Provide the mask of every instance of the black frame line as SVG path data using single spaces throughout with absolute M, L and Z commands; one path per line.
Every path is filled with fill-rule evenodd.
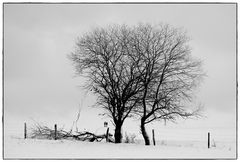
M 3 160 L 237 160 L 238 158 L 238 3 L 236 2 L 3 2 L 2 5 L 2 59 L 2 131 L 2 154 Z M 107 4 L 122 5 L 120 4 L 127 5 L 137 5 L 135 4 L 144 5 L 153 5 L 151 4 L 159 5 L 163 4 L 170 5 L 182 5 L 180 4 L 187 5 L 218 5 L 235 4 L 236 8 L 236 84 L 236 137 L 236 157 L 234 158 L 140 158 L 142 159 L 134 158 L 5 158 L 4 155 L 4 89 L 4 36 L 4 6 L 5 4 L 12 5 L 10 4 L 29 5 L 39 4 L 44 5 L 44 4 L 49 5 L 70 5 L 74 4 L 79 5 L 88 5 L 97 4 L 102 5 Z

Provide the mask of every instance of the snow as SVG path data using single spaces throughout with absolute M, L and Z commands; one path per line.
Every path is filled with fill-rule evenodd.
M 232 159 L 236 158 L 236 150 L 235 146 L 236 144 L 234 141 L 230 142 L 220 142 L 216 141 L 216 146 L 209 149 L 207 147 L 207 143 L 204 141 L 157 141 L 157 146 L 145 146 L 142 141 L 138 141 L 134 144 L 130 144 L 124 143 L 118 144 L 102 142 L 86 142 L 82 141 L 62 140 L 24 139 L 17 137 L 9 136 L 4 138 L 4 158 L 7 159 L 51 159 L 51 158 L 58 159 L 125 159 L 220 159 Z
M 27 123 L 28 133 L 33 125 L 33 121 L 29 120 L 29 121 L 22 117 L 20 119 L 14 116 L 4 116 L 4 159 L 17 159 L 21 158 L 28 159 L 42 159 L 46 158 L 49 159 L 53 158 L 62 159 L 116 159 L 168 159 L 224 159 L 228 158 L 235 159 L 236 157 L 236 124 L 235 115 L 225 115 L 221 113 L 211 116 L 212 113 L 208 113 L 209 118 L 202 118 L 198 120 L 188 120 L 178 121 L 178 124 L 168 122 L 166 126 L 161 122 L 147 125 L 147 131 L 152 143 L 152 129 L 155 129 L 155 137 L 157 142 L 157 146 L 145 146 L 140 133 L 139 125 L 139 121 L 133 122 L 128 120 L 124 123 L 122 131 L 124 138 L 126 134 L 136 134 L 136 144 L 118 144 L 108 143 L 104 140 L 100 143 L 94 142 L 94 143 L 78 141 L 64 140 L 51 140 L 23 139 L 23 125 L 25 121 Z M 109 122 L 109 133 L 114 134 L 114 128 L 108 120 L 104 119 L 100 120 L 87 120 L 88 116 L 86 114 L 81 116 L 78 127 L 80 131 L 89 131 L 98 134 L 105 134 L 107 128 L 102 126 L 105 120 Z M 43 117 L 35 119 L 44 125 L 54 128 L 53 127 L 56 122 L 59 128 L 63 127 L 66 131 L 70 130 L 72 124 L 72 120 L 64 120 L 67 118 L 64 118 L 60 121 L 54 119 L 48 120 Z M 207 133 L 211 132 L 211 144 L 215 141 L 216 146 L 209 149 L 207 147 Z M 51 115 L 45 115 L 49 117 Z

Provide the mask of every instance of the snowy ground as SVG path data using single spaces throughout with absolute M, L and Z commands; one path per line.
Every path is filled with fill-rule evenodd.
M 220 142 L 216 141 L 216 147 L 210 148 L 212 149 L 207 149 L 207 145 L 205 141 L 158 141 L 156 146 L 146 146 L 138 140 L 136 144 L 117 144 L 101 142 L 88 142 L 65 140 L 50 140 L 28 139 L 25 140 L 21 138 L 13 137 L 5 137 L 4 142 L 4 159 L 29 159 L 42 159 L 46 158 L 49 159 L 53 158 L 62 159 L 104 159 L 108 158 L 113 159 L 232 159 L 236 158 L 236 153 L 235 142 Z
M 138 121 L 134 122 L 126 121 L 122 131 L 124 139 L 125 137 L 125 133 L 136 135 L 137 143 L 133 144 L 116 144 L 101 142 L 103 143 L 95 143 L 77 141 L 63 140 L 51 140 L 23 139 L 23 126 L 26 121 L 28 134 L 29 134 L 34 122 L 31 120 L 25 120 L 25 116 L 20 118 L 13 116 L 5 116 L 4 123 L 4 159 L 29 159 L 27 158 L 35 159 L 53 158 L 62 159 L 144 159 L 214 159 L 236 159 L 236 121 L 233 115 L 226 116 L 225 114 L 216 113 L 218 115 L 212 117 L 208 114 L 208 118 L 204 118 L 197 120 L 188 120 L 178 121 L 178 124 L 168 122 L 166 126 L 162 123 L 151 124 L 147 126 L 147 131 L 152 143 L 152 129 L 154 129 L 157 142 L 157 146 L 145 146 L 142 140 L 142 136 L 140 133 L 139 125 Z M 98 134 L 105 133 L 107 128 L 103 129 L 103 123 L 106 119 L 93 120 L 87 114 L 83 114 L 80 119 L 78 127 L 80 131 L 89 131 Z M 59 128 L 64 127 L 65 131 L 69 131 L 72 124 L 72 117 L 68 121 L 61 117 L 62 120 L 49 120 L 46 119 L 42 116 L 35 120 L 43 124 L 52 128 L 57 123 Z M 209 131 L 211 134 L 211 144 L 215 143 L 216 147 L 209 149 L 207 147 L 207 136 Z M 114 134 L 114 127 L 109 123 L 110 133 Z M 50 115 L 46 115 L 48 117 L 53 117 Z M 207 113 L 211 115 L 215 113 Z

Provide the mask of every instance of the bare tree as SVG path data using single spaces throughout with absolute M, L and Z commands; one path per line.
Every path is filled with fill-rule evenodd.
M 139 59 L 132 59 L 130 56 L 132 52 L 131 43 L 132 33 L 130 28 L 125 25 L 120 26 L 118 25 L 114 25 L 107 28 L 98 28 L 80 37 L 76 43 L 76 51 L 71 54 L 70 58 L 74 63 L 76 70 L 79 75 L 83 75 L 88 78 L 87 87 L 93 91 L 98 97 L 97 105 L 105 109 L 105 115 L 108 115 L 112 119 L 115 126 L 115 143 L 121 143 L 122 137 L 121 129 L 125 119 L 130 116 L 133 108 L 136 107 L 140 100 L 136 95 L 143 90 L 141 85 L 141 78 L 137 73 L 139 70 L 138 65 Z
M 187 103 L 192 101 L 194 95 L 192 90 L 197 86 L 203 75 L 201 68 L 201 61 L 191 58 L 191 51 L 188 45 L 188 38 L 182 30 L 173 28 L 168 25 L 162 25 L 154 26 L 147 24 L 139 24 L 133 31 L 134 38 L 131 46 L 134 47 L 135 54 L 130 55 L 138 60 L 141 57 L 138 70 L 138 73 L 141 73 L 141 81 L 144 88 L 143 92 L 138 94 L 141 99 L 141 108 L 137 107 L 133 110 L 141 117 L 141 131 L 146 145 L 150 145 L 149 138 L 145 128 L 145 125 L 151 122 L 162 119 L 169 120 L 174 120 L 178 117 L 187 118 L 191 116 L 195 116 L 199 114 L 199 107 L 195 110 L 188 110 L 186 106 Z
M 146 145 L 150 144 L 145 125 L 153 121 L 164 119 L 167 120 L 174 120 L 178 117 L 190 117 L 198 114 L 198 111 L 190 111 L 186 108 L 186 104 L 193 99 L 193 90 L 198 84 L 203 75 L 201 68 L 201 62 L 192 58 L 190 49 L 188 45 L 188 38 L 185 33 L 178 29 L 173 28 L 168 25 L 160 25 L 154 26 L 147 24 L 140 24 L 133 27 L 129 27 L 125 25 L 114 25 L 107 28 L 102 28 L 96 29 L 82 36 L 77 42 L 76 51 L 72 53 L 70 57 L 74 64 L 77 72 L 80 75 L 84 74 L 89 80 L 87 85 L 94 93 L 98 95 L 98 100 L 97 104 L 106 110 L 105 114 L 112 118 L 115 128 L 115 142 L 120 143 L 122 138 L 121 129 L 125 119 L 135 114 L 139 115 L 141 120 L 141 129 Z

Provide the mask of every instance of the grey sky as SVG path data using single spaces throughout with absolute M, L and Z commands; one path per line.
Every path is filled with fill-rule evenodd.
M 190 43 L 192 48 L 192 55 L 204 61 L 203 67 L 208 76 L 198 89 L 198 96 L 197 101 L 201 102 L 205 105 L 206 113 L 210 111 L 213 113 L 228 113 L 232 124 L 235 120 L 236 100 L 236 6 L 233 4 L 199 4 L 195 5 L 191 4 L 181 4 L 177 5 L 167 4 L 147 4 L 143 5 L 139 4 L 120 5 L 108 4 L 99 5 L 95 4 L 72 4 L 30 5 L 4 4 L 4 100 L 5 120 L 10 120 L 11 116 L 23 120 L 30 118 L 37 120 L 49 120 L 53 118 L 57 121 L 70 120 L 75 117 L 79 102 L 87 115 L 82 117 L 82 122 L 86 122 L 100 117 L 95 117 L 99 110 L 88 108 L 94 103 L 95 99 L 91 94 L 85 95 L 83 91 L 76 86 L 83 84 L 83 79 L 74 77 L 74 70 L 70 62 L 67 58 L 67 54 L 74 50 L 74 44 L 76 37 L 96 26 L 103 26 L 112 23 L 124 23 L 131 25 L 141 22 L 158 23 L 168 23 L 175 27 L 184 27 L 192 39 Z M 218 123 L 216 118 L 212 117 L 211 121 Z

